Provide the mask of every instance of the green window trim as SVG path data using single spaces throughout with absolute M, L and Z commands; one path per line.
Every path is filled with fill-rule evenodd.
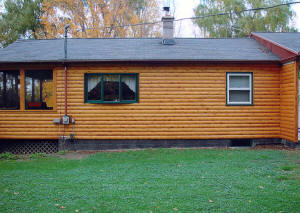
M 139 101 L 139 75 L 136 73 L 85 73 L 84 76 L 84 99 L 85 103 L 98 104 L 127 104 L 138 103 Z M 104 98 L 104 76 L 107 75 L 112 75 L 119 76 L 119 82 L 118 80 L 119 86 L 119 100 L 117 101 L 105 101 Z M 122 76 L 133 76 L 134 74 L 136 81 L 136 89 L 135 100 L 122 100 Z M 101 98 L 98 100 L 89 100 L 88 97 L 88 77 L 90 76 L 100 76 L 101 78 Z

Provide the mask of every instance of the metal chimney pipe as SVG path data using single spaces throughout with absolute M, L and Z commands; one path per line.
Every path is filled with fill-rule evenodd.
M 67 116 L 68 112 L 68 95 L 67 88 L 68 90 L 67 84 L 68 80 L 67 65 L 68 64 L 64 63 L 64 71 L 65 77 L 64 81 L 65 80 L 64 84 L 65 88 L 65 104 L 64 102 L 65 106 L 65 116 Z M 64 27 L 64 62 L 66 62 L 67 58 L 67 37 L 68 29 L 70 26 L 69 24 Z
M 67 38 L 68 30 L 70 26 L 70 24 L 66 24 L 68 25 L 65 25 L 64 30 L 64 58 L 66 61 L 67 57 Z

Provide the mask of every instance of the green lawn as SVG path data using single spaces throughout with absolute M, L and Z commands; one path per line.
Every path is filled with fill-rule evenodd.
M 186 149 L 182 150 L 172 149 L 155 149 L 157 150 L 130 151 L 119 153 L 106 152 L 95 154 L 81 160 L 68 160 L 53 156 L 42 159 L 15 161 L 0 160 L 0 212 L 154 212 L 290 212 L 300 212 L 300 152 L 294 151 L 235 149 Z

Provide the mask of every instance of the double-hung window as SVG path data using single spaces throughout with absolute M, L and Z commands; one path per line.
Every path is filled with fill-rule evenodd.
M 227 105 L 253 105 L 253 74 L 251 73 L 227 73 L 227 101 L 226 99 Z
M 93 73 L 85 73 L 85 102 L 88 103 L 133 103 L 138 102 L 138 74 L 131 73 L 121 74 L 114 74 L 116 73 L 111 74 Z

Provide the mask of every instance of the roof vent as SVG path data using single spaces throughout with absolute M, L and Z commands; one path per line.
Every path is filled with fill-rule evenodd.
M 170 7 L 163 7 L 163 8 L 166 13 L 164 17 L 162 18 L 163 26 L 163 37 L 162 44 L 167 45 L 173 45 L 175 44 L 174 35 L 174 17 L 173 17 L 169 15 Z
M 173 39 L 163 39 L 162 42 L 163 45 L 174 45 L 175 44 L 175 40 Z

